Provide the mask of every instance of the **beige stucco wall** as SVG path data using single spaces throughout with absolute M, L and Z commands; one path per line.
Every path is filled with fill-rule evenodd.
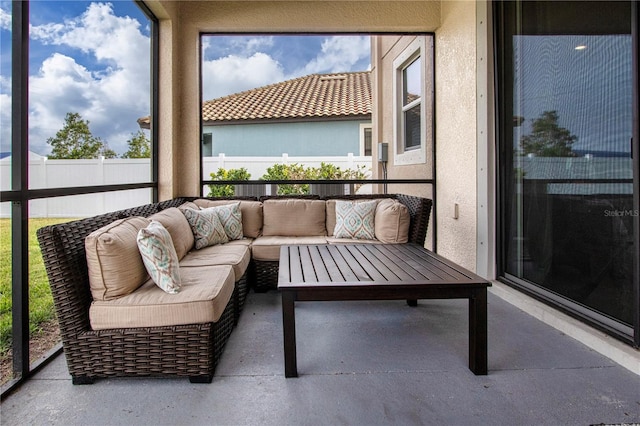
M 437 187 L 438 253 L 472 270 L 476 269 L 477 188 L 476 179 L 476 36 L 475 3 L 470 1 L 444 1 L 441 8 L 441 25 L 436 31 L 436 154 L 437 158 L 436 171 Z M 458 219 L 453 218 L 454 204 L 458 204 Z
M 476 3 L 471 1 L 445 1 L 441 3 L 440 25 L 435 31 L 435 112 L 437 247 L 439 253 L 472 270 L 476 270 L 477 196 L 476 171 L 477 167 L 476 102 Z M 389 142 L 389 153 L 388 178 L 431 178 L 432 162 L 431 145 L 427 139 L 427 163 L 416 165 L 394 166 L 392 145 L 394 128 L 393 119 L 393 94 L 394 74 L 393 61 L 417 36 L 374 37 L 372 48 L 373 102 L 375 109 L 373 116 L 373 142 Z M 400 192 L 432 197 L 431 187 L 427 185 L 401 185 Z M 383 176 L 380 165 L 374 168 L 377 176 Z M 458 204 L 458 219 L 454 218 L 454 207 Z M 431 231 L 428 236 L 426 246 L 430 247 Z M 374 159 L 377 154 L 377 146 L 374 146 Z

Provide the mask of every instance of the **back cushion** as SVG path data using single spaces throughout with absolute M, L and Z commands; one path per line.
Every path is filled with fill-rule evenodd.
M 326 236 L 325 211 L 325 201 L 319 200 L 287 199 L 279 199 L 277 200 L 265 200 L 263 204 L 264 222 L 263 235 L 268 236 Z
M 410 215 L 407 207 L 399 201 L 390 199 L 384 199 L 379 202 L 376 209 L 374 226 L 375 230 L 375 238 L 384 243 L 404 243 L 408 242 L 408 237 L 410 221 Z
M 91 292 L 94 300 L 111 300 L 132 293 L 148 279 L 148 275 L 139 252 L 136 239 L 139 230 L 148 226 L 151 220 L 141 217 L 132 217 L 115 221 L 91 233 L 85 240 L 85 246 Z
M 194 237 L 189 223 L 183 213 L 177 208 L 173 207 L 161 211 L 149 217 L 150 220 L 155 220 L 161 223 L 164 227 L 169 232 L 179 260 L 183 258 L 192 248 L 194 244 Z
M 242 218 L 243 237 L 256 238 L 261 235 L 263 224 L 263 206 L 261 202 L 255 201 L 246 201 L 242 200 L 240 203 L 240 210 Z M 239 202 L 236 200 L 215 200 L 197 199 L 193 202 L 201 208 L 205 208 L 231 204 Z

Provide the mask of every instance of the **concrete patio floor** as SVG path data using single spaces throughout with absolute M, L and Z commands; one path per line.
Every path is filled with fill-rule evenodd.
M 433 424 L 438 425 L 574 425 L 640 423 L 640 377 L 570 337 L 536 319 L 489 291 L 489 375 L 475 377 L 468 369 L 467 302 L 458 300 L 424 300 L 414 309 L 401 302 L 308 302 L 296 304 L 299 378 L 284 378 L 280 301 L 278 293 L 250 294 L 238 326 L 231 336 L 211 384 L 192 384 L 186 379 L 106 379 L 89 386 L 73 386 L 62 354 L 4 401 L 1 407 L 1 423 L 5 425 L 319 425 Z

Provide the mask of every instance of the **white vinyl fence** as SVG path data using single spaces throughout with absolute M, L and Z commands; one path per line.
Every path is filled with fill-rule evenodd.
M 150 159 L 107 159 L 85 160 L 51 160 L 43 157 L 29 160 L 29 175 L 30 189 L 57 188 L 145 182 L 150 181 L 151 172 Z M 151 199 L 151 189 L 130 190 L 33 200 L 30 203 L 30 217 L 63 217 L 67 218 L 86 217 L 103 213 L 150 203 Z M 372 163 L 371 157 L 357 156 L 352 155 L 336 157 L 290 157 L 286 154 L 276 157 L 229 157 L 222 154 L 216 157 L 203 157 L 203 179 L 210 180 L 210 173 L 215 173 L 219 168 L 232 169 L 243 167 L 247 169 L 251 175 L 251 179 L 258 179 L 265 174 L 268 167 L 278 163 L 291 164 L 296 163 L 306 166 L 319 167 L 321 162 L 330 163 L 344 170 L 364 165 L 366 173 L 370 170 Z M 2 190 L 11 190 L 10 158 L 5 158 L 0 161 L 0 183 Z M 0 217 L 10 217 L 10 203 L 1 203 L 0 208 Z M 209 192 L 205 189 L 205 195 Z
M 211 180 L 210 174 L 216 172 L 219 168 L 230 169 L 238 169 L 244 167 L 251 175 L 251 180 L 259 180 L 267 171 L 267 169 L 275 164 L 300 164 L 306 167 L 320 167 L 321 163 L 333 164 L 343 170 L 350 169 L 354 169 L 364 166 L 364 170 L 369 174 L 372 164 L 372 156 L 354 156 L 351 152 L 346 156 L 342 156 L 320 157 L 316 156 L 296 157 L 290 157 L 286 153 L 279 157 L 238 157 L 240 156 L 229 157 L 222 153 L 215 157 L 203 157 L 203 180 Z

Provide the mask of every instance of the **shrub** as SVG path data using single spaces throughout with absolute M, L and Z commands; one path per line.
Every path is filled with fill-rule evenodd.
M 288 165 L 286 164 L 276 164 L 267 169 L 267 173 L 260 179 L 267 180 L 323 180 L 346 179 L 363 179 L 367 176 L 364 171 L 365 166 L 360 166 L 355 169 L 349 169 L 343 170 L 339 167 L 329 163 L 322 162 L 319 168 L 309 167 L 305 167 L 296 163 Z M 278 186 L 278 195 L 301 194 L 309 194 L 309 184 L 283 184 Z
M 227 170 L 223 168 L 219 168 L 217 172 L 210 174 L 212 180 L 218 181 L 239 180 L 249 180 L 251 176 L 246 169 L 247 168 L 231 169 Z M 234 185 L 216 185 L 210 184 L 208 197 L 219 197 L 234 196 Z
M 267 169 L 267 172 L 260 178 L 263 180 L 301 180 L 308 179 L 304 166 L 295 163 L 293 164 L 275 164 Z M 280 184 L 278 187 L 278 195 L 303 194 L 309 194 L 309 184 Z

